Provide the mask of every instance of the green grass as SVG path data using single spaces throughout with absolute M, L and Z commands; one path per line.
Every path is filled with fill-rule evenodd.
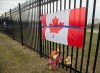
M 91 48 L 90 61 L 89 71 L 91 72 L 93 67 L 94 59 L 96 51 L 97 41 L 98 34 L 97 33 L 93 33 L 92 44 Z M 86 47 L 85 52 L 85 60 L 87 57 L 87 55 L 89 47 L 90 35 L 90 33 L 88 31 L 87 33 L 86 36 L 87 34 L 86 38 L 86 42 L 85 46 L 86 44 L 85 49 Z M 96 69 L 96 73 L 99 73 L 100 62 L 99 64 L 100 60 L 100 52 L 99 50 L 98 57 L 97 65 Z
M 89 68 L 88 72 L 91 73 L 92 73 L 94 60 L 95 54 L 96 49 L 97 41 L 98 34 L 97 33 L 93 33 L 92 43 L 91 48 L 90 59 L 89 64 Z M 84 52 L 84 56 L 83 65 L 83 70 L 82 68 L 83 72 L 84 73 L 85 73 L 87 62 L 88 52 L 89 48 L 90 36 L 90 32 L 86 32 L 86 37 L 85 46 L 84 50 L 85 48 Z M 80 47 L 79 49 L 78 52 L 79 50 L 78 57 L 78 65 L 77 69 L 80 70 L 81 58 L 82 53 L 82 49 Z M 96 69 L 96 73 L 99 73 L 100 62 L 99 64 L 100 60 L 99 55 L 100 57 L 100 50 L 99 52 L 98 59 Z M 74 58 L 73 59 L 73 68 L 75 68 L 75 64 L 76 54 L 76 48 L 78 47 L 74 47 L 73 51 L 74 49 L 73 54 Z M 64 54 L 66 59 L 67 50 L 66 52 L 66 50 L 67 46 L 65 46 L 64 49 L 65 49 Z M 61 57 L 63 53 L 63 45 L 61 45 Z M 71 55 L 71 47 L 69 47 L 69 55 Z M 50 46 L 47 46 L 46 44 L 47 48 L 46 47 L 47 51 L 47 53 Z M 56 45 L 54 45 L 54 50 L 56 47 Z M 53 48 L 53 45 L 51 45 L 51 48 Z M 58 43 L 57 48 L 59 45 Z M 49 41 L 49 43 L 50 43 L 50 42 Z M 52 43 L 51 42 L 51 44 L 52 44 Z M 45 45 L 44 45 L 44 46 L 45 46 Z
M 40 56 L 38 54 L 24 46 L 21 46 L 21 44 L 13 40 L 11 40 L 13 39 L 1 33 L 0 34 L 0 73 L 63 73 L 67 72 L 62 69 L 58 68 L 57 69 L 56 71 L 49 71 L 48 68 L 47 64 L 47 60 L 43 58 L 40 58 Z
M 22 48 L 21 44 L 13 40 L 7 36 L 0 33 L 0 73 L 53 73 L 52 71 L 49 71 L 47 65 L 46 67 L 47 60 L 43 58 L 39 58 L 39 55 L 30 50 L 24 46 Z M 94 59 L 96 49 L 97 39 L 97 33 L 93 33 L 93 37 L 92 42 L 91 52 L 89 66 L 89 73 L 92 73 L 92 71 Z M 88 31 L 86 34 L 85 49 L 84 55 L 83 68 L 83 73 L 85 73 L 87 60 L 89 45 L 90 38 L 90 34 Z M 78 65 L 77 69 L 79 70 L 80 66 L 81 55 L 82 53 L 82 49 L 79 49 L 78 60 Z M 99 52 L 98 59 L 96 69 L 96 73 L 99 73 L 100 61 L 100 50 Z M 75 67 L 74 65 L 76 57 L 76 47 L 74 47 L 74 51 L 73 53 L 74 57 L 73 62 L 73 67 Z M 58 68 L 56 71 L 53 72 L 55 73 L 65 73 L 65 71 L 61 69 Z M 65 51 L 64 53 L 66 58 L 66 45 L 65 47 Z M 50 46 L 46 47 L 48 53 L 48 51 L 49 47 Z M 71 53 L 71 48 L 70 46 L 69 53 Z M 61 50 L 63 46 L 61 44 Z M 54 48 L 56 48 L 55 45 L 54 46 Z M 53 46 L 51 46 L 52 47 L 53 49 Z M 62 51 L 61 54 L 62 56 Z M 26 38 L 28 38 L 27 36 Z M 58 44 L 57 46 L 59 46 Z M 68 73 L 68 71 L 66 72 Z

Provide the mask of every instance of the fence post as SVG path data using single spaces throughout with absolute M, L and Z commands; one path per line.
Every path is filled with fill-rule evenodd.
M 14 40 L 13 28 L 13 24 L 12 20 L 11 9 L 10 10 L 10 22 L 12 26 L 12 34 L 11 32 L 12 36 L 13 40 Z
M 39 52 L 41 58 L 42 56 L 42 28 L 40 20 L 39 22 L 39 27 L 40 39 L 40 54 Z M 41 15 L 41 0 L 37 0 L 39 1 L 39 19 Z
M 1 16 L 0 18 L 0 33 L 1 31 Z
M 0 17 L 0 24 L 1 26 L 0 29 L 1 27 L 0 32 L 2 32 L 2 17 Z
M 4 32 L 6 35 L 6 27 L 5 29 L 6 25 L 6 13 L 5 11 L 4 23 Z
M 1 15 L 1 24 L 2 28 L 1 26 L 1 32 L 3 32 L 3 17 Z
M 5 21 L 6 25 L 5 25 L 7 29 L 6 33 L 8 36 L 8 30 L 7 19 L 7 13 L 5 11 Z
M 4 34 L 4 23 L 3 14 L 2 17 L 2 31 Z
M 21 19 L 21 10 L 20 3 L 18 4 L 19 6 L 19 21 L 20 25 L 21 37 L 21 41 L 23 47 L 23 30 L 22 32 L 23 27 Z

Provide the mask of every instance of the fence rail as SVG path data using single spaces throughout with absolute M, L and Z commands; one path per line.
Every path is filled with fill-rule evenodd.
M 49 58 L 50 55 L 52 51 L 58 48 L 59 48 L 60 53 L 59 54 L 63 59 L 62 63 L 61 64 L 60 62 L 58 66 L 64 68 L 62 69 L 66 69 L 66 71 L 70 71 L 70 73 L 97 73 L 99 72 L 99 68 L 96 68 L 96 64 L 100 65 L 97 60 L 98 56 L 100 52 L 99 53 L 100 35 L 100 26 L 99 24 L 98 31 L 99 31 L 98 34 L 93 33 L 94 28 L 94 24 L 96 4 L 96 0 L 92 0 L 94 1 L 93 4 L 92 25 L 90 29 L 91 31 L 90 33 L 85 31 L 88 29 L 87 26 L 88 13 L 90 12 L 88 11 L 89 5 L 89 1 L 91 0 L 86 0 L 86 10 L 85 27 L 86 27 L 84 31 L 85 36 L 84 34 L 83 48 L 81 49 L 77 47 L 66 45 L 64 45 L 56 43 L 42 39 L 42 32 L 41 34 L 42 27 L 41 22 L 40 24 L 39 19 L 41 14 L 46 14 L 55 12 L 60 11 L 67 9 L 72 9 L 79 8 L 83 7 L 83 0 L 30 0 L 22 4 L 19 3 L 17 7 L 13 9 L 10 9 L 10 11 L 4 14 L 0 17 L 0 31 L 3 33 L 8 35 L 14 39 L 18 41 L 23 45 L 25 45 L 38 53 L 39 53 L 40 57 L 45 57 Z M 67 56 L 71 55 L 71 60 L 72 64 L 69 66 L 65 64 L 64 60 L 66 57 Z M 79 1 L 78 5 L 77 2 L 77 1 Z

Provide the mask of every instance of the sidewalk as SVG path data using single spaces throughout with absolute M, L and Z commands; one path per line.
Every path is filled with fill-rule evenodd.
M 64 70 L 60 68 L 56 68 L 58 69 L 56 71 L 52 71 L 48 70 L 47 61 L 47 59 L 41 58 L 40 57 L 38 54 L 24 46 L 21 46 L 21 44 L 9 37 L 8 36 L 1 33 L 0 34 L 0 73 L 68 73 L 69 71 L 67 72 Z

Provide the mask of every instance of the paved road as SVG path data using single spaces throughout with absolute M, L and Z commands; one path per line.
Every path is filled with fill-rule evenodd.
M 93 30 L 93 33 L 98 33 L 98 30 Z M 87 32 L 91 32 L 91 30 L 87 30 Z

